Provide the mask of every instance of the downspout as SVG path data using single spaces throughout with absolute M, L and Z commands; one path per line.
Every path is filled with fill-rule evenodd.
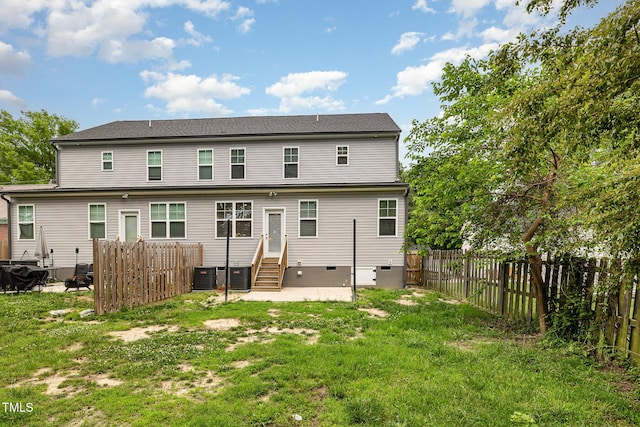
M 8 231 L 7 235 L 8 243 L 9 258 L 12 259 L 12 220 L 11 222 L 12 214 L 12 208 L 11 210 L 12 203 L 10 199 L 6 198 L 5 194 L 0 194 L 1 198 L 6 201 L 7 205 L 7 225 Z
M 53 145 L 56 152 L 55 161 L 55 181 L 56 187 L 59 187 L 59 166 L 58 168 L 59 162 L 59 150 L 57 144 L 56 144 L 52 142 L 52 146 Z
M 406 230 L 408 222 L 409 214 L 409 197 L 410 187 L 407 187 L 404 193 L 404 206 L 405 204 L 404 214 L 405 218 L 404 219 L 403 242 L 403 251 L 404 255 L 403 270 L 403 288 L 407 288 L 407 255 L 406 234 Z

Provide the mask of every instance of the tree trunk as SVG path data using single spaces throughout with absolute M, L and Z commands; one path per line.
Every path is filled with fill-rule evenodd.
M 552 151 L 554 159 L 554 167 L 549 171 L 541 200 L 541 211 L 538 217 L 529 227 L 522 237 L 522 241 L 525 247 L 531 274 L 532 285 L 536 299 L 536 312 L 538 317 L 540 332 L 545 333 L 549 328 L 551 321 L 549 317 L 548 298 L 547 288 L 542 277 L 542 260 L 538 250 L 538 246 L 532 242 L 535 235 L 538 230 L 544 223 L 544 216 L 548 208 L 554 184 L 557 177 L 557 172 L 560 161 L 559 157 Z
M 536 311 L 538 319 L 540 332 L 545 333 L 548 329 L 550 325 L 548 302 L 548 294 L 546 285 L 542 277 L 542 258 L 533 247 L 527 249 L 527 258 L 529 264 L 534 294 L 536 297 Z

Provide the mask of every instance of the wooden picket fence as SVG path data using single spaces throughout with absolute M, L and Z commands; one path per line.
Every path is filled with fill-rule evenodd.
M 605 346 L 619 350 L 624 354 L 640 362 L 640 288 L 637 275 L 630 281 L 620 281 L 614 286 L 604 284 L 616 267 L 611 261 L 603 259 L 574 260 L 544 260 L 542 275 L 548 288 L 550 313 L 563 309 L 571 294 L 575 305 L 575 296 L 580 300 L 580 306 L 593 314 L 584 319 L 575 328 L 590 332 L 592 343 L 604 342 Z M 497 258 L 459 251 L 430 251 L 422 260 L 424 286 L 468 302 L 487 311 L 511 320 L 531 323 L 536 320 L 536 296 L 532 286 L 529 264 L 524 260 L 506 262 Z
M 94 281 L 94 311 L 98 314 L 118 311 L 124 307 L 130 308 L 159 301 L 192 291 L 194 268 L 203 264 L 203 244 L 160 243 L 107 241 L 93 239 Z

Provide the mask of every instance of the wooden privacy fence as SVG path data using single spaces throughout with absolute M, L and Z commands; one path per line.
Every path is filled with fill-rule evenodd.
M 542 274 L 548 290 L 550 314 L 563 309 L 573 310 L 568 304 L 577 305 L 591 314 L 580 320 L 581 324 L 573 325 L 577 329 L 590 331 L 592 342 L 604 342 L 606 346 L 612 346 L 640 362 L 640 289 L 637 275 L 630 282 L 618 281 L 613 285 L 604 283 L 614 267 L 610 261 L 601 259 L 579 260 L 574 259 L 570 261 L 556 260 L 543 261 Z M 512 320 L 531 322 L 536 318 L 536 296 L 532 286 L 529 264 L 524 260 L 506 262 L 496 258 L 458 251 L 432 251 L 422 258 L 423 272 L 423 286 L 440 291 L 454 297 L 466 300 L 477 307 Z
M 0 240 L 0 259 L 8 259 L 10 258 L 9 253 L 8 241 L 6 240 Z
M 415 253 L 407 253 L 406 256 L 406 285 L 421 285 L 423 282 L 423 263 L 422 265 L 423 258 L 421 254 Z
M 132 307 L 162 300 L 192 291 L 194 268 L 203 264 L 203 244 L 160 243 L 105 241 L 94 239 L 93 244 L 94 279 L 94 307 L 96 314 L 118 311 L 124 307 Z

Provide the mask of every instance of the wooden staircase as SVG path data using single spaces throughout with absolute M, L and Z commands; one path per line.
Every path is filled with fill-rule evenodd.
M 254 286 L 252 289 L 257 291 L 262 290 L 269 291 L 280 290 L 279 275 L 279 258 L 263 258 L 263 259 L 258 271 Z
M 261 235 L 251 266 L 251 291 L 280 291 L 286 268 L 288 264 L 288 243 L 286 234 L 284 237 L 284 242 L 280 257 L 265 257 L 264 246 L 263 247 L 264 236 Z

